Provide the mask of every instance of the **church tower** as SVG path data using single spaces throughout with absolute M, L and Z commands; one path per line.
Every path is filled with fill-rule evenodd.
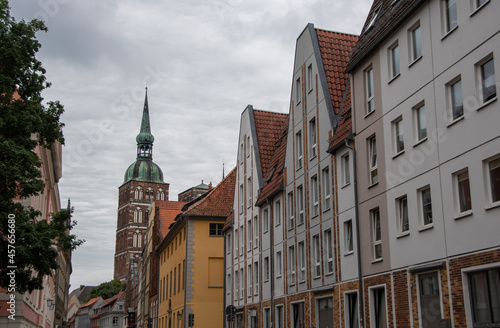
M 144 243 L 144 239 L 147 231 L 150 207 L 153 200 L 168 200 L 169 184 L 163 181 L 163 173 L 159 166 L 152 161 L 154 137 L 151 133 L 147 93 L 146 89 L 144 105 L 140 131 L 136 138 L 137 146 L 137 160 L 129 166 L 125 173 L 123 183 L 119 188 L 116 240 L 114 263 L 114 278 L 126 283 L 130 286 L 137 284 L 137 265 Z

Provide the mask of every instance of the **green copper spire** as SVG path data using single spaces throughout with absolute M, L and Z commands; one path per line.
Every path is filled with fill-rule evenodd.
M 146 91 L 142 118 L 140 132 L 136 137 L 137 147 L 137 160 L 141 159 L 152 160 L 152 152 L 154 137 L 151 133 L 150 127 L 150 123 L 148 103 L 147 92 L 147 87 Z

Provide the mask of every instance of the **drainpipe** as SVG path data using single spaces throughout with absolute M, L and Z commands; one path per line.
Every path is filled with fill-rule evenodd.
M 356 166 L 357 164 L 356 151 L 353 147 L 349 146 L 347 137 L 344 141 L 346 147 L 352 151 L 353 155 L 353 179 L 354 191 L 355 211 L 356 233 L 357 258 L 358 266 L 358 296 L 360 307 L 359 311 L 360 321 L 360 328 L 364 328 L 364 292 L 363 288 L 362 267 L 361 251 L 360 234 L 359 205 L 358 197 L 357 178 L 357 173 Z M 350 136 L 349 140 L 354 140 Z

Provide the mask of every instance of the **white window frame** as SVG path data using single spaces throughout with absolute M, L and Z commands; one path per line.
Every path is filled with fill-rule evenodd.
M 316 278 L 320 278 L 321 276 L 321 249 L 320 236 L 321 235 L 317 234 L 312 237 L 312 247 L 313 249 L 311 258 L 314 271 L 313 277 Z
M 404 153 L 405 148 L 404 137 L 403 118 L 404 117 L 400 116 L 392 122 L 393 139 L 394 153 L 395 156 L 399 155 L 403 153 Z
M 400 75 L 400 53 L 399 44 L 397 40 L 396 42 L 391 45 L 388 49 L 389 67 L 389 81 L 391 81 Z
M 275 225 L 277 226 L 281 224 L 281 200 L 277 200 L 275 203 L 275 215 L 274 217 L 275 221 Z
M 253 277 L 252 264 L 248 264 L 247 269 L 247 298 L 251 298 L 253 295 Z
M 385 285 L 379 285 L 377 286 L 373 286 L 369 287 L 370 312 L 370 327 L 376 328 L 378 327 L 375 321 L 376 317 L 375 312 L 375 290 L 379 290 L 383 289 L 384 291 L 384 301 L 385 319 L 386 321 L 384 325 L 383 323 L 383 327 L 389 327 L 389 323 L 388 322 L 389 316 L 387 304 L 387 290 Z
M 302 241 L 298 243 L 298 266 L 300 270 L 299 280 L 299 284 L 306 281 L 306 258 L 305 247 L 305 243 L 306 242 Z
M 323 206 L 324 204 L 323 211 L 325 211 L 330 210 L 332 206 L 332 198 L 331 196 L 332 192 L 329 166 L 326 166 L 326 167 L 322 169 L 322 177 L 323 197 Z
M 427 139 L 427 126 L 426 109 L 425 104 L 426 103 L 422 102 L 413 107 L 414 128 L 415 130 L 414 136 L 415 134 L 415 144 L 417 144 Z
M 326 261 L 326 268 L 325 266 L 326 275 L 333 274 L 334 269 L 333 262 L 333 240 L 332 229 L 328 229 L 324 231 L 324 245 Z
M 354 220 L 350 219 L 344 222 L 344 239 L 345 255 L 353 254 L 354 250 L 354 244 L 353 235 L 354 237 L 353 228 L 353 221 Z
M 491 207 L 500 206 L 500 190 L 498 193 L 494 188 L 494 184 L 492 180 L 492 167 L 495 172 L 500 169 L 500 157 L 496 156 L 483 162 L 485 166 L 486 187 L 488 191 L 489 203 Z M 498 199 L 495 199 L 494 194 L 499 194 Z
M 254 262 L 253 269 L 254 278 L 253 276 L 254 282 L 254 294 L 255 296 L 259 295 L 259 280 L 260 282 L 259 275 L 259 266 L 258 262 Z
M 241 184 L 239 190 L 240 195 L 239 199 L 240 205 L 240 214 L 243 213 L 244 209 L 244 188 L 243 184 Z
M 295 285 L 296 281 L 296 273 L 295 254 L 295 248 L 292 244 L 292 246 L 289 246 L 288 251 L 287 262 L 288 260 L 289 274 L 290 275 L 289 284 L 290 286 Z
M 277 251 L 276 254 L 276 278 L 280 278 L 282 275 L 282 251 Z
M 304 223 L 304 199 L 303 186 L 301 185 L 297 187 L 297 191 L 296 196 L 297 198 L 296 203 L 297 201 L 297 207 L 298 215 L 297 224 L 298 226 Z
M 397 225 L 399 236 L 405 235 L 409 234 L 410 228 L 410 224 L 408 204 L 408 199 L 407 194 L 403 196 L 396 199 L 397 219 Z
M 299 76 L 296 80 L 296 105 L 300 104 L 302 96 L 302 88 L 301 79 Z
M 311 190 L 310 188 L 311 197 L 310 201 L 311 207 L 311 217 L 315 217 L 315 216 L 319 215 L 319 196 L 318 183 L 318 179 L 317 175 L 315 175 L 311 177 Z
M 316 119 L 314 116 L 309 122 L 309 134 L 310 154 L 310 160 L 314 159 L 317 155 L 317 124 Z
M 476 69 L 477 88 L 477 93 L 480 98 L 480 102 L 483 106 L 487 104 L 496 100 L 497 96 L 496 84 L 495 73 L 494 61 L 493 54 L 490 54 L 475 65 Z M 483 69 L 487 63 L 491 63 L 492 67 L 492 75 L 485 78 Z M 492 90 L 491 94 L 487 95 L 486 96 L 485 91 L 488 87 Z
M 472 214 L 472 204 L 470 184 L 470 178 L 468 168 L 466 168 L 454 173 L 453 172 L 454 195 L 456 212 L 458 217 L 461 217 Z M 464 209 L 462 205 L 469 206 L 469 208 Z
M 252 179 L 253 178 L 249 177 L 247 179 L 247 208 L 250 208 L 252 205 Z
M 302 168 L 303 164 L 303 154 L 302 135 L 302 131 L 298 131 L 295 136 L 296 156 L 296 170 L 298 170 Z
M 488 4 L 491 1 L 489 0 L 471 0 L 471 5 L 472 11 L 471 16 L 473 15 L 478 11 Z
M 236 258 L 237 257 L 239 256 L 239 230 L 237 227 L 234 231 L 234 244 L 235 250 L 234 254 Z
M 434 223 L 432 204 L 432 193 L 430 185 L 420 188 L 418 191 L 420 206 L 419 205 L 420 211 L 420 221 L 421 229 L 424 229 L 433 227 Z M 424 194 L 428 191 L 430 195 L 430 211 L 431 213 L 430 222 L 426 223 L 426 211 L 425 207 L 428 203 L 425 203 Z
M 244 227 L 242 224 L 239 229 L 240 235 L 240 256 L 244 254 Z
M 455 30 L 458 26 L 458 13 L 456 0 L 441 0 L 441 7 L 442 25 L 443 35 L 445 36 Z M 455 18 L 455 21 L 452 19 Z
M 288 226 L 288 230 L 292 230 L 295 226 L 294 205 L 294 198 L 293 191 L 290 191 L 287 195 L 287 208 Z
M 458 76 L 447 84 L 447 97 L 448 103 L 449 123 L 453 123 L 459 120 L 464 118 L 463 94 L 463 90 L 461 76 Z
M 377 155 L 376 138 L 375 134 L 367 139 L 368 153 L 368 162 L 370 182 L 370 186 L 378 183 L 378 160 Z
M 356 295 L 356 310 L 355 312 L 357 324 L 355 327 L 359 327 L 359 297 L 358 292 L 354 290 L 355 291 L 348 291 L 344 292 L 344 309 L 346 309 L 344 312 L 345 327 L 348 328 L 355 328 L 351 326 L 350 317 L 350 312 L 352 304 L 351 303 L 351 299 L 352 295 Z
M 264 259 L 264 265 L 263 270 L 264 282 L 265 282 L 269 281 L 270 273 L 270 267 L 269 256 L 266 256 Z
M 347 153 L 341 156 L 341 162 L 342 182 L 342 187 L 344 187 L 350 184 L 350 159 L 350 155 L 348 151 Z
M 240 270 L 240 299 L 243 299 L 244 297 L 244 271 L 242 267 Z
M 227 233 L 226 236 L 227 242 L 226 240 L 227 254 L 231 254 L 232 242 L 231 233 Z
M 284 328 L 284 306 L 280 304 L 281 305 L 276 305 L 275 310 L 276 310 L 275 319 L 276 324 L 276 328 Z
M 369 68 L 365 70 L 364 74 L 365 78 L 366 100 L 366 115 L 368 115 L 372 113 L 375 109 L 374 90 L 374 76 L 373 67 L 369 67 Z
M 265 208 L 263 211 L 263 233 L 267 233 L 269 230 L 269 208 Z
M 372 228 L 372 237 L 373 253 L 373 257 L 374 261 L 379 261 L 383 259 L 382 240 L 382 236 L 380 210 L 379 208 L 375 208 L 370 211 L 371 224 Z M 378 250 L 380 250 L 380 257 L 378 254 Z
M 254 248 L 257 248 L 259 245 L 259 226 L 258 215 L 255 215 L 253 221 L 253 230 L 254 244 Z
M 420 21 L 419 21 L 411 27 L 408 31 L 409 48 L 410 64 L 411 65 L 422 57 L 422 38 L 421 40 L 422 32 L 422 28 L 420 24 Z
M 234 277 L 235 277 L 234 284 L 235 291 L 234 296 L 235 302 L 239 297 L 239 283 L 240 285 L 239 278 L 240 280 L 239 274 L 239 270 L 235 270 Z
M 263 309 L 263 324 L 262 322 L 263 328 L 271 328 L 272 323 L 271 322 L 271 311 L 270 307 L 267 307 Z
M 252 223 L 252 219 L 248 219 L 250 220 L 247 220 L 247 252 L 251 252 L 252 250 L 253 234 Z
M 307 72 L 307 78 L 308 88 L 308 92 L 310 92 L 312 91 L 314 86 L 313 85 L 313 76 L 314 78 L 313 71 L 312 63 L 308 65 Z

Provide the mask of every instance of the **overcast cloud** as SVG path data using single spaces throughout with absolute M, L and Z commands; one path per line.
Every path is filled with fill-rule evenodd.
M 217 184 L 221 181 L 223 161 L 226 174 L 235 166 L 240 114 L 249 103 L 257 109 L 288 113 L 295 45 L 296 39 L 309 22 L 317 28 L 359 35 L 372 0 L 258 0 L 254 1 L 232 0 L 198 0 L 176 1 L 154 0 L 10 0 L 11 14 L 16 20 L 37 18 L 45 21 L 50 32 L 37 35 L 43 46 L 38 55 L 47 71 L 46 76 L 53 86 L 44 93 L 45 100 L 60 100 L 65 107 L 63 118 L 66 144 L 63 150 L 63 177 L 59 183 L 62 206 L 70 197 L 75 209 L 74 218 L 79 222 L 74 232 L 87 242 L 73 253 L 72 290 L 80 285 L 95 285 L 112 279 L 118 197 L 118 188 L 123 182 L 123 175 L 136 156 L 135 138 L 139 131 L 145 89 L 147 85 L 152 133 L 155 137 L 153 159 L 163 170 L 165 182 L 170 183 L 170 200 L 177 200 L 177 194 L 202 182 Z

